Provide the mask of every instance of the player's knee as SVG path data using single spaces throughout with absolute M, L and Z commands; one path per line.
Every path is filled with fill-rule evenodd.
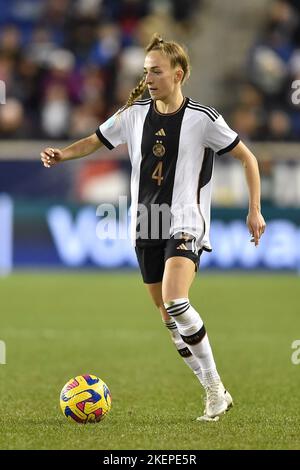
M 165 284 L 163 288 L 162 293 L 163 302 L 165 307 L 168 308 L 175 304 L 180 303 L 184 300 L 185 301 L 189 301 L 188 297 L 188 293 L 185 288 L 184 290 L 181 283 L 170 283 L 169 285 Z
M 173 287 L 174 288 L 166 286 L 165 287 L 163 291 L 163 303 L 166 309 L 177 303 L 177 301 L 180 296 L 181 295 L 176 295 L 176 293 L 177 289 Z
M 174 318 L 177 323 L 185 327 L 189 327 L 191 325 L 202 325 L 203 323 L 198 313 L 191 306 L 188 298 L 175 298 L 177 299 L 172 299 L 163 303 L 169 316 Z
M 175 298 L 175 296 L 165 295 L 164 294 L 163 303 L 165 308 L 170 314 L 182 309 L 183 307 L 187 307 L 189 304 L 189 299 L 187 298 Z

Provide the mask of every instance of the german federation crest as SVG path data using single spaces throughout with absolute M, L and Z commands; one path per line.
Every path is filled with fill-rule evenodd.
M 156 144 L 154 145 L 152 150 L 154 155 L 157 157 L 163 157 L 165 153 L 165 148 L 161 141 L 156 141 Z

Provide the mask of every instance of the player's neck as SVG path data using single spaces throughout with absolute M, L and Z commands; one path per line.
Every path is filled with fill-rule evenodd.
M 177 111 L 182 105 L 184 100 L 184 98 L 181 92 L 178 95 L 169 97 L 165 100 L 156 100 L 155 104 L 156 108 L 159 112 L 159 113 L 166 114 L 173 113 Z

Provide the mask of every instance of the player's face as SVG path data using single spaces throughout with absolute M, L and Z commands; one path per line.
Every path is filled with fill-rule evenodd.
M 178 80 L 178 70 L 172 68 L 169 59 L 164 55 L 158 51 L 150 51 L 145 58 L 144 68 L 144 72 L 146 76 L 146 82 L 151 98 L 155 100 L 166 100 L 174 93 L 175 89 L 179 84 L 180 87 L 180 80 Z

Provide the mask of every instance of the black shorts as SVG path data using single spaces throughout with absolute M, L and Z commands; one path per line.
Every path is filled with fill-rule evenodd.
M 157 244 L 153 245 L 145 243 L 138 243 L 135 249 L 139 265 L 144 283 L 148 284 L 161 282 L 163 278 L 165 263 L 169 258 L 177 256 L 182 256 L 192 260 L 195 264 L 195 271 L 197 271 L 202 251 L 196 248 L 196 239 L 192 235 L 181 232 L 180 234 L 176 234 L 169 239 L 163 240 Z M 186 249 L 181 249 L 177 248 L 182 244 L 186 245 Z

